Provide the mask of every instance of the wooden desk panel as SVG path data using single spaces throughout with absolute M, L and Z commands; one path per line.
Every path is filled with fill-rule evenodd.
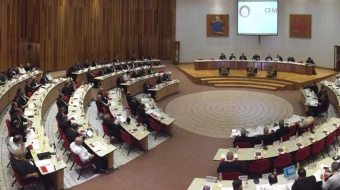
M 163 88 L 158 91 L 156 91 L 155 96 L 155 100 L 158 101 L 164 97 L 165 97 L 171 94 L 179 92 L 179 83 L 175 83 L 173 84 L 172 84 Z

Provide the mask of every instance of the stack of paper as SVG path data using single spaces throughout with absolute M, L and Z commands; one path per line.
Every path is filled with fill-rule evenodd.
M 106 149 L 106 146 L 105 146 L 101 143 L 97 141 L 90 144 L 90 145 L 93 151 L 95 152 Z

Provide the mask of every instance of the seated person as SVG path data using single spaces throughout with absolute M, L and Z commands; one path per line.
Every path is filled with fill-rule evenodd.
M 271 55 L 269 55 L 264 59 L 267 61 L 272 61 L 272 59 Z
M 36 76 L 33 76 L 31 82 L 30 81 L 30 86 L 35 90 L 41 86 L 37 81 Z
M 16 153 L 15 154 L 16 156 L 11 158 L 11 164 L 12 168 L 21 178 L 23 182 L 28 183 L 33 180 L 35 180 L 37 179 L 43 183 L 46 190 L 50 189 L 49 185 L 52 183 L 49 179 L 48 175 L 43 175 L 39 174 L 39 171 L 35 165 L 31 164 L 30 160 L 24 158 L 24 156 L 25 154 L 23 149 L 17 149 Z
M 121 66 L 122 70 L 128 70 L 129 69 L 126 63 L 123 64 L 123 63 L 119 66 Z
M 72 74 L 77 71 L 77 67 L 76 69 L 75 65 L 72 65 L 72 67 L 71 65 L 67 71 L 67 77 L 72 78 L 73 81 L 76 82 L 77 76 L 76 74 Z
M 22 104 L 22 102 L 20 102 L 20 97 L 19 96 L 15 96 L 13 100 L 11 100 L 17 104 L 17 108 L 20 108 L 23 112 L 25 110 L 26 104 Z
M 247 76 L 256 76 L 256 71 L 254 67 L 251 67 L 247 69 Z
M 98 76 L 102 76 L 107 75 L 107 74 L 105 69 L 100 69 L 98 73 Z
M 289 132 L 289 128 L 287 127 L 285 127 L 284 120 L 280 120 L 279 123 L 279 128 L 280 129 L 276 130 L 275 134 L 278 140 L 279 139 L 280 141 L 280 138 L 288 134 Z
M 34 93 L 34 89 L 35 88 L 31 87 L 30 82 L 30 80 L 26 80 L 25 83 L 25 94 L 28 95 L 28 93 Z
M 317 94 L 319 90 L 317 85 L 315 81 L 310 85 L 309 89 L 310 88 L 315 94 Z
M 152 65 L 148 70 L 147 73 L 149 75 L 157 73 L 152 69 Z
M 49 77 L 48 79 L 47 74 L 46 72 L 43 72 L 41 79 L 40 77 L 40 82 L 42 85 L 46 85 L 49 81 Z
M 126 82 L 131 80 L 131 78 L 129 74 L 129 71 L 128 71 L 124 74 L 123 79 L 123 81 Z
M 134 61 L 131 61 L 127 63 L 128 70 L 129 69 L 137 68 L 136 67 L 134 63 Z
M 58 125 L 60 129 L 64 132 L 65 135 L 67 131 L 70 127 L 71 129 L 73 125 L 79 125 L 76 123 L 71 123 L 70 119 L 69 121 L 67 115 L 63 115 L 61 119 L 60 118 L 59 123 Z
M 16 136 L 11 136 L 9 139 L 8 144 L 8 148 L 9 152 L 10 152 L 14 155 L 16 155 L 16 151 L 19 149 L 22 149 L 23 150 L 25 155 L 28 153 L 27 149 L 25 147 L 25 142 L 24 144 L 23 139 L 21 135 L 14 135 Z
M 327 93 L 327 92 L 324 86 L 321 86 L 321 88 L 317 94 L 317 98 L 320 99 L 321 98 L 323 94 Z
M 27 133 L 31 132 L 29 131 L 31 130 L 24 126 L 22 126 L 21 127 L 20 122 L 19 120 L 15 120 L 11 123 L 14 123 L 11 125 L 10 132 L 10 136 L 13 137 L 19 135 L 22 137 L 23 142 L 26 142 L 26 137 Z
M 245 60 L 243 61 L 247 60 L 247 57 L 243 54 L 245 53 L 242 53 L 239 59 L 240 60 Z
M 154 58 L 152 54 L 150 53 L 147 59 L 149 60 L 153 60 Z
M 268 127 L 264 127 L 263 131 L 263 135 L 259 136 L 254 139 L 254 144 L 261 144 L 263 141 L 263 145 L 269 145 L 273 144 L 273 142 L 278 140 L 276 136 L 274 135 L 276 134 L 270 134 L 269 131 Z
M 242 184 L 242 180 L 238 179 L 234 180 L 232 184 L 233 186 L 233 190 L 242 190 L 243 189 Z
M 227 160 L 224 162 L 220 163 L 218 168 L 217 169 L 217 173 L 227 173 L 238 172 L 242 173 L 242 169 L 239 163 L 240 162 L 234 161 L 234 155 L 233 153 L 229 151 L 227 154 Z
M 139 60 L 143 61 L 147 58 L 142 54 L 139 59 Z
M 340 84 L 340 75 L 337 75 L 335 81 L 334 80 L 334 85 L 338 86 L 339 88 Z
M 236 56 L 232 53 L 229 58 L 229 60 L 236 60 Z
M 288 57 L 287 60 L 289 62 L 295 62 L 295 59 L 292 57 Z
M 106 104 L 108 104 L 108 95 L 106 91 L 104 91 L 101 87 L 100 89 L 97 94 L 97 95 L 101 95 L 102 99 L 102 101 Z
M 16 112 L 16 114 L 12 115 L 11 118 L 11 125 L 13 125 L 13 122 L 17 120 L 18 122 L 19 120 L 20 126 L 25 127 L 23 126 L 29 125 L 33 122 L 32 121 L 27 119 L 24 117 L 23 118 L 23 113 L 21 109 L 17 109 Z
M 280 188 L 279 184 L 278 183 L 277 185 L 278 181 L 276 174 L 271 174 L 268 176 L 268 180 L 269 184 L 265 185 L 264 190 L 279 190 Z
M 72 143 L 74 141 L 76 137 L 82 137 L 82 135 L 78 132 L 79 128 L 79 126 L 77 125 L 72 125 L 66 130 L 65 137 L 68 141 L 70 143 Z
M 308 59 L 306 61 L 307 64 L 314 64 L 314 61 L 310 58 L 312 57 L 308 57 Z
M 281 61 L 282 63 L 283 59 L 279 54 L 278 55 L 277 53 L 275 60 L 276 61 Z
M 139 109 L 140 104 L 138 100 L 134 97 L 133 96 L 132 101 L 128 101 L 128 104 L 131 109 L 136 112 L 137 112 L 138 107 Z
M 18 106 L 17 102 L 12 102 L 11 104 L 11 108 L 9 112 L 9 113 L 12 118 L 12 115 L 15 115 L 17 110 L 21 108 L 18 108 Z
M 29 72 L 33 70 L 33 67 L 31 67 L 30 63 L 27 63 L 25 69 L 26 72 Z
M 97 67 L 98 64 L 96 59 L 94 59 L 91 65 L 93 67 Z
M 62 120 L 65 115 L 66 113 L 67 115 L 65 108 L 66 107 L 59 107 L 56 117 L 57 120 L 60 121 Z
M 146 75 L 144 68 L 141 68 L 141 69 L 138 73 L 139 76 L 141 77 Z
M 69 98 L 71 97 L 75 90 L 72 84 L 71 83 L 73 82 L 66 82 L 64 86 L 61 91 L 61 92 L 63 95 L 68 97 Z
M 165 81 L 169 81 L 170 79 L 169 80 L 169 75 L 167 73 L 163 73 L 163 75 L 162 80 Z
M 106 69 L 106 73 L 108 74 L 116 72 L 115 71 L 115 67 L 113 66 L 108 67 Z
M 273 78 L 277 76 L 277 71 L 275 71 L 272 67 L 268 70 L 267 71 L 267 76 L 265 77 L 269 78 Z
M 260 60 L 260 56 L 256 54 L 252 57 L 252 60 Z
M 7 78 L 4 73 L 0 73 L 0 85 L 4 85 L 7 80 Z
M 250 139 L 251 138 L 247 137 L 247 132 L 245 128 L 242 128 L 240 132 L 241 134 L 241 136 L 236 136 L 233 142 L 234 146 L 235 147 L 236 147 L 235 143 L 242 142 L 249 142 L 247 143 L 251 144 Z
M 132 54 L 131 59 L 130 57 L 130 61 L 136 61 L 137 59 L 135 55 L 136 54 Z
M 151 128 L 149 119 L 150 119 L 149 115 L 146 114 L 145 109 L 145 105 L 143 104 L 141 104 L 137 109 L 136 111 L 142 119 L 143 123 L 147 125 L 148 130 L 152 130 L 152 128 Z
M 121 135 L 119 126 L 115 124 L 116 123 L 110 121 L 110 115 L 106 114 L 108 115 L 104 115 L 102 125 L 106 126 L 108 129 L 111 135 L 120 142 L 122 141 L 121 139 Z
M 310 125 L 315 121 L 313 117 L 311 116 L 309 116 L 307 117 L 300 122 L 298 130 L 299 130 L 299 134 L 301 134 L 309 130 L 306 128 L 306 127 Z
M 119 88 L 124 88 L 124 92 L 125 92 L 127 87 L 125 86 L 120 85 L 124 82 L 124 81 L 122 76 L 118 76 L 116 80 L 116 87 Z
M 162 82 L 162 77 L 158 77 L 157 81 L 156 82 L 157 84 L 161 84 L 163 81 Z
M 221 60 L 226 60 L 226 57 L 222 52 L 219 58 Z
M 105 158 L 106 157 L 99 157 L 94 154 L 90 154 L 88 150 L 82 145 L 83 143 L 83 139 L 80 137 L 76 137 L 72 142 L 70 145 L 70 148 L 72 152 L 79 156 L 80 160 L 84 163 L 91 161 L 93 161 L 96 168 L 94 172 L 94 173 L 98 173 L 102 174 L 108 172 L 106 171 L 107 167 L 105 163 L 107 162 Z
M 112 62 L 115 63 L 119 63 L 120 61 L 119 57 L 120 56 L 116 55 L 113 60 Z
M 108 64 L 107 58 L 104 58 L 103 62 L 100 64 L 104 65 Z
M 8 80 L 14 79 L 13 78 L 17 75 L 16 74 L 15 70 L 14 73 L 12 69 L 8 69 L 6 73 Z
M 64 94 L 60 93 L 62 94 L 59 94 L 59 96 L 56 102 L 58 108 L 64 107 L 64 108 L 67 112 L 68 108 L 68 104 L 69 105 L 64 99 Z
M 74 65 L 75 70 L 78 71 L 83 69 L 83 67 L 79 62 L 75 62 L 77 63 Z
M 20 64 L 20 66 L 18 68 L 19 74 L 22 75 L 26 74 L 26 71 L 22 64 Z
M 133 99 L 133 95 L 132 97 L 130 92 L 127 92 L 127 94 L 126 99 L 128 103 L 132 101 Z
M 153 91 L 149 91 L 149 90 L 152 86 L 147 82 L 149 81 L 145 81 L 143 84 L 143 92 L 149 94 L 151 94 L 151 97 L 154 98 L 155 96 L 155 92 Z
M 339 181 L 340 177 L 339 168 L 340 170 L 340 164 L 337 162 L 333 162 L 330 169 L 325 169 L 325 172 L 330 173 L 332 174 L 326 179 L 324 179 L 324 174 L 321 174 L 320 179 L 321 177 L 322 183 L 322 189 L 325 190 L 338 190 L 340 189 L 340 185 Z
M 103 108 L 104 106 L 108 111 L 109 109 L 109 105 L 111 104 L 106 104 L 103 100 L 101 95 L 99 93 L 97 96 L 96 103 L 97 109 L 99 113 L 104 113 Z
M 95 78 L 94 80 L 95 76 L 94 74 L 90 69 L 90 67 L 89 70 L 86 74 L 88 83 L 92 84 L 90 83 L 94 84 L 95 82 Z
M 133 71 L 131 75 L 131 78 L 138 78 L 139 77 L 136 73 L 136 72 Z
M 297 178 L 292 186 L 291 190 L 306 190 L 304 189 L 313 190 L 317 190 L 319 189 L 317 184 L 316 179 L 314 175 L 312 175 L 308 177 L 306 177 L 306 170 L 303 168 L 298 168 L 298 178 Z

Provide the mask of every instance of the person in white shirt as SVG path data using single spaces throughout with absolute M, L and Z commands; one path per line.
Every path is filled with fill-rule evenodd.
M 324 174 L 321 174 L 320 179 L 321 177 L 322 183 L 322 189 L 325 190 L 339 190 L 340 188 L 340 182 L 339 184 L 340 178 L 340 172 L 339 174 L 340 169 L 340 165 L 338 162 L 334 162 L 331 164 L 331 168 L 327 169 L 325 169 L 325 173 L 331 173 L 331 175 L 326 179 L 324 179 Z
M 22 64 L 21 63 L 19 68 L 18 68 L 20 76 L 21 75 L 26 74 L 26 71 Z
M 102 158 L 90 153 L 89 152 L 86 148 L 82 146 L 83 142 L 83 141 L 82 137 L 76 137 L 74 143 L 73 141 L 70 145 L 71 151 L 75 154 L 79 156 L 80 160 L 84 163 L 91 161 L 93 161 L 96 168 L 94 172 L 95 173 L 101 173 L 99 174 L 105 173 L 107 172 L 106 168 L 105 163 L 107 163 L 105 158 L 103 156 Z
M 267 190 L 281 190 L 280 186 L 277 184 L 278 180 L 276 175 L 274 174 L 272 174 L 268 176 L 269 185 L 266 186 L 262 189 Z
M 129 72 L 126 72 L 123 77 L 124 82 L 126 82 L 130 80 L 131 80 L 131 78 L 129 74 Z
M 340 86 L 340 75 L 337 75 L 336 78 L 335 82 L 334 80 L 334 85 L 339 86 Z
M 19 149 L 23 149 L 25 155 L 26 154 L 28 153 L 27 149 L 25 149 L 25 145 L 22 140 L 22 136 L 20 135 L 15 135 L 13 138 L 13 136 L 9 138 L 8 144 L 8 148 L 10 152 L 14 155 L 16 155 L 16 151 Z

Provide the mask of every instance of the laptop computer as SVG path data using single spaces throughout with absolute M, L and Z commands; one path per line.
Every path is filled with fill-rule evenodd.
M 92 129 L 87 129 L 86 134 L 87 137 L 89 138 L 93 137 L 94 133 Z
M 284 172 L 284 176 L 288 183 L 294 182 L 297 176 L 296 174 L 296 170 L 295 165 L 293 165 L 288 167 L 287 167 L 283 169 Z

